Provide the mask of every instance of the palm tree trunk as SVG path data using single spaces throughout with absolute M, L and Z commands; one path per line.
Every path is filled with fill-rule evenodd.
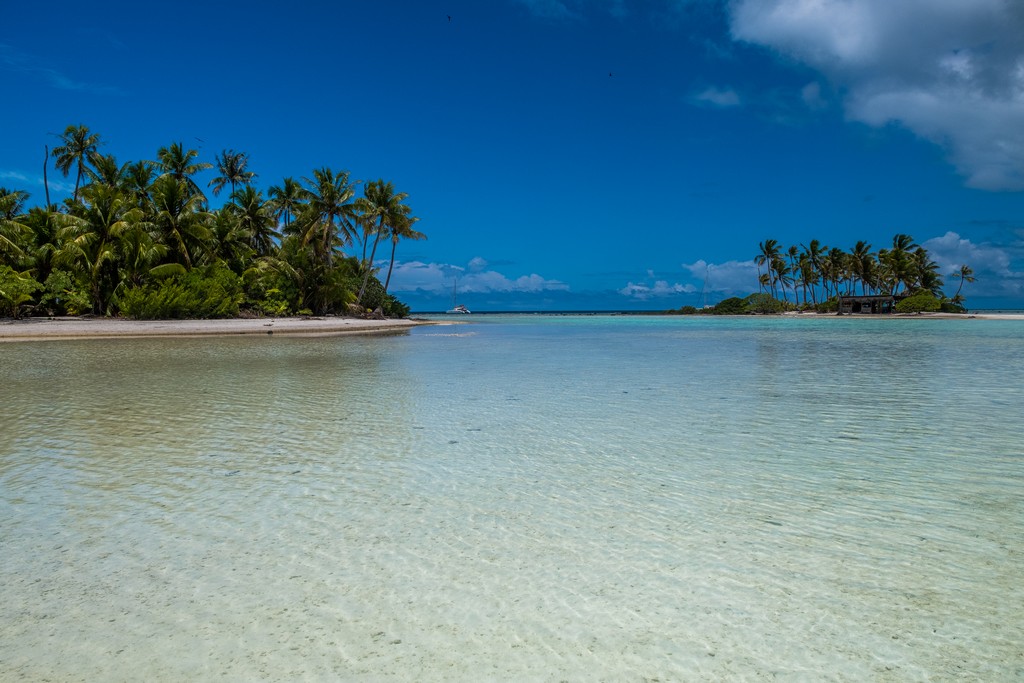
M 373 260 L 375 257 L 376 250 L 381 232 L 378 229 L 373 245 L 369 262 L 364 262 L 365 271 L 363 280 L 357 299 L 361 305 L 371 272 Z
M 46 208 L 49 212 L 50 204 L 50 198 L 47 175 L 47 170 L 49 154 L 48 146 L 44 145 L 45 154 L 44 158 L 43 173 L 46 202 Z
M 384 293 L 387 294 L 389 284 L 393 268 L 394 261 L 394 257 L 397 245 L 397 239 L 392 241 L 392 249 L 390 259 L 388 272 L 384 286 Z

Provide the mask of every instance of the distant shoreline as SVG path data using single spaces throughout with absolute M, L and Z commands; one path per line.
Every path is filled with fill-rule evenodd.
M 786 317 L 818 317 L 827 318 L 832 317 L 840 319 L 852 318 L 859 319 L 978 319 L 1003 320 L 1024 320 L 1024 313 L 988 313 L 980 312 L 954 313 L 932 312 L 910 313 L 872 314 L 847 314 L 807 312 L 786 312 L 779 315 Z
M 408 319 L 369 320 L 328 316 L 318 317 L 242 318 L 191 320 L 131 320 L 115 318 L 68 317 L 50 318 L 31 318 L 16 320 L 0 320 L 0 342 L 37 341 L 77 339 L 93 339 L 259 335 L 318 336 L 399 334 L 419 325 L 438 324 L 431 321 Z
M 835 312 L 823 313 L 812 311 L 791 311 L 767 314 L 714 315 L 709 313 L 682 314 L 674 311 L 655 310 L 645 311 L 613 310 L 603 311 L 589 310 L 565 311 L 476 311 L 471 315 L 445 317 L 444 322 L 471 322 L 474 317 L 487 317 L 499 315 L 522 316 L 589 316 L 631 317 L 637 316 L 695 318 L 732 317 L 777 317 L 796 318 L 805 317 L 849 319 L 965 319 L 1018 320 L 1024 321 L 1024 311 L 1006 312 L 969 311 L 965 313 L 944 313 L 940 312 L 873 314 L 847 314 L 839 315 Z M 422 312 L 413 312 L 412 316 L 431 316 L 430 320 L 447 315 L 443 312 Z

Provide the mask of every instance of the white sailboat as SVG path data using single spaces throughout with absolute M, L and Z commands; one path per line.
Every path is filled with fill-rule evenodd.
M 452 314 L 469 314 L 472 312 L 464 305 L 457 303 L 457 279 L 453 282 L 452 307 L 445 313 Z

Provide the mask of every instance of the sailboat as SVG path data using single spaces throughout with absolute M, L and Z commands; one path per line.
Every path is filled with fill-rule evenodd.
M 457 278 L 453 283 L 452 304 L 452 308 L 451 308 L 445 312 L 449 314 L 469 314 L 472 312 L 467 309 L 465 305 L 459 304 L 457 302 Z

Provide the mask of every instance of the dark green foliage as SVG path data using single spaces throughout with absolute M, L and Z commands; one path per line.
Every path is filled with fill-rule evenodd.
M 19 273 L 8 266 L 0 266 L 0 316 L 18 318 L 26 305 L 30 303 L 35 292 L 42 288 L 41 284 L 26 273 Z
M 87 312 L 145 318 L 218 317 L 254 313 L 263 315 L 346 314 L 364 281 L 380 291 L 375 272 L 362 265 L 374 263 L 374 251 L 358 260 L 344 252 L 359 250 L 358 238 L 390 243 L 389 274 L 399 240 L 424 238 L 410 227 L 417 221 L 390 182 L 378 181 L 372 187 L 389 190 L 377 204 L 355 196 L 360 182 L 350 179 L 350 172 L 321 168 L 303 185 L 288 177 L 282 188 L 272 187 L 269 200 L 251 184 L 257 175 L 247 169 L 248 154 L 227 149 L 217 157 L 219 175 L 210 183 L 216 194 L 230 186 L 231 198 L 222 208 L 212 210 L 193 176 L 212 165 L 200 160 L 200 152 L 177 141 L 156 151 L 156 161 L 119 163 L 112 155 L 99 154 L 100 137 L 80 125 L 67 127 L 52 155 L 59 171 L 75 177 L 75 193 L 58 204 L 27 208 L 28 192 L 0 187 L 0 265 L 7 266 L 0 309 L 9 314 L 75 314 Z M 397 316 L 409 311 L 402 303 L 377 291 L 375 306 Z M 363 215 L 374 206 L 388 208 L 386 214 Z
M 747 309 L 749 313 L 766 314 L 777 314 L 782 312 L 786 309 L 786 305 L 781 301 L 774 298 L 769 294 L 765 293 L 755 293 L 746 297 Z
M 206 269 L 198 269 L 185 274 L 169 277 L 159 282 L 127 289 L 120 297 L 120 308 L 125 315 L 138 319 L 184 319 L 233 317 L 238 314 L 240 304 L 244 297 L 240 278 L 224 266 L 214 266 Z
M 398 300 L 392 295 L 385 293 L 383 285 L 376 276 L 371 274 L 367 280 L 362 302 L 363 306 L 368 310 L 372 311 L 380 308 L 384 316 L 391 318 L 403 318 L 408 316 L 410 312 L 409 307 Z
M 928 291 L 920 291 L 900 301 L 895 306 L 895 312 L 900 313 L 937 312 L 941 309 L 941 302 L 935 295 Z
M 695 314 L 699 311 L 695 306 L 689 305 L 685 305 L 678 309 L 678 314 L 687 315 L 691 315 Z
M 389 318 L 404 318 L 408 317 L 411 311 L 410 307 L 399 300 L 395 296 L 390 294 L 386 294 L 382 307 L 382 311 L 385 316 Z
M 53 270 L 43 283 L 43 291 L 39 298 L 38 308 L 48 315 L 78 315 L 90 312 L 92 304 L 88 293 L 77 283 L 69 272 L 62 270 Z
M 942 300 L 940 311 L 944 313 L 966 313 L 967 309 L 962 304 L 948 300 Z
M 746 301 L 737 297 L 732 297 L 722 301 L 715 305 L 711 312 L 713 315 L 740 315 L 749 313 Z
M 817 312 L 822 313 L 834 313 L 838 311 L 838 298 L 831 298 L 826 301 L 819 303 L 816 307 Z
M 290 315 L 299 308 L 300 294 L 294 278 L 289 276 L 284 270 L 275 268 L 271 264 L 263 267 L 253 267 L 246 271 L 242 277 L 245 295 L 242 307 L 261 315 L 278 316 Z

